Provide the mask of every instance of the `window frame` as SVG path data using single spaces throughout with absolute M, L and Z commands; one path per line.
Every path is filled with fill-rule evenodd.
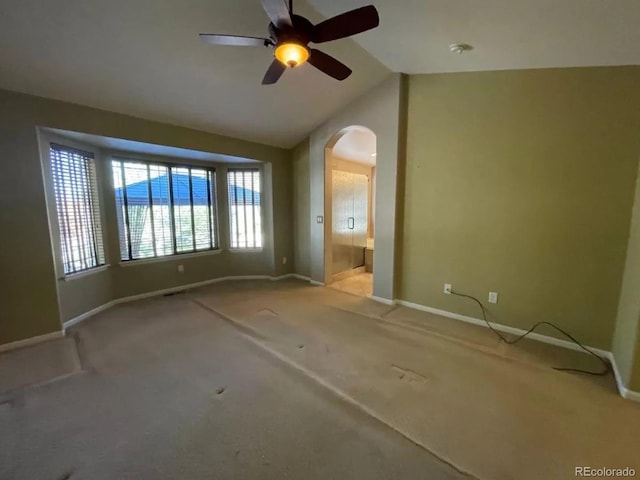
M 222 253 L 219 223 L 219 204 L 220 198 L 218 190 L 218 166 L 214 164 L 208 165 L 197 164 L 192 162 L 183 162 L 159 159 L 155 157 L 126 152 L 119 152 L 108 155 L 108 167 L 112 197 L 116 214 L 115 220 L 118 240 L 119 265 L 124 267 L 173 260 L 180 258 L 187 258 Z M 131 258 L 131 248 L 129 244 L 129 258 L 124 260 L 120 238 L 121 234 L 117 211 L 118 207 L 113 172 L 113 162 L 130 163 L 137 163 L 148 167 L 157 166 L 166 167 L 169 187 L 169 207 L 172 253 L 165 255 L 155 255 L 150 257 L 136 258 Z M 196 242 L 193 250 L 178 252 L 177 247 L 173 192 L 171 168 L 196 169 L 205 171 L 212 176 L 207 179 L 213 189 L 211 200 L 210 211 L 211 221 L 210 230 L 212 235 L 211 240 L 215 247 L 203 249 L 196 249 Z M 192 222 L 192 235 L 196 236 L 195 229 L 195 222 Z M 123 217 L 123 223 L 127 222 L 126 217 Z M 189 202 L 193 207 L 193 201 Z M 191 192 L 189 197 L 193 197 Z
M 228 237 L 227 239 L 230 253 L 255 253 L 264 251 L 266 242 L 268 241 L 265 220 L 266 222 L 265 207 L 265 176 L 262 164 L 249 166 L 234 164 L 229 164 L 224 172 L 225 176 L 224 180 L 225 190 L 225 194 L 227 205 L 227 217 Z M 231 209 L 232 209 L 230 192 L 229 175 L 233 171 L 257 171 L 260 177 L 259 181 L 260 189 L 260 223 L 261 247 L 233 247 L 233 237 L 232 216 Z
M 108 231 L 105 213 L 105 200 L 102 176 L 102 158 L 100 149 L 94 146 L 84 144 L 37 129 L 43 183 L 51 246 L 53 256 L 55 277 L 59 280 L 69 281 L 104 271 L 110 267 L 109 260 Z M 59 221 L 50 150 L 52 144 L 93 155 L 93 164 L 95 176 L 95 183 L 97 207 L 97 219 L 102 238 L 102 249 L 101 253 L 102 263 L 98 261 L 95 266 L 73 272 L 65 273 L 62 248 L 61 227 Z

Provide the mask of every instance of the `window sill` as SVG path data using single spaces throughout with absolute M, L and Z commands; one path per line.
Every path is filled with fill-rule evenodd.
M 71 281 L 85 277 L 91 275 L 106 271 L 110 267 L 109 263 L 101 266 L 86 270 L 81 272 L 65 275 L 59 279 L 65 281 Z
M 180 254 L 176 254 L 164 256 L 133 260 L 119 262 L 119 266 L 124 267 L 131 267 L 155 263 L 171 261 L 178 261 L 182 259 L 194 258 L 211 255 L 217 255 L 222 253 L 223 249 L 218 249 L 214 250 L 209 250 L 198 252 Z
M 264 251 L 264 249 L 262 248 L 230 248 L 228 251 L 231 253 L 260 253 Z

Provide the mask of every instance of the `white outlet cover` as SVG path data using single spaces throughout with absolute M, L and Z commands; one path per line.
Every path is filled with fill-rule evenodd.
M 451 284 L 447 284 L 447 282 L 444 286 L 443 293 L 448 294 L 450 294 L 452 289 L 452 288 Z
M 496 304 L 498 303 L 498 293 L 496 292 L 489 292 L 489 297 L 488 299 L 489 303 Z

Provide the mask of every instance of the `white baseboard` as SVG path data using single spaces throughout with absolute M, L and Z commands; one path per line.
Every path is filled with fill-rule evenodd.
M 621 396 L 626 399 L 638 402 L 640 402 L 640 393 L 629 389 L 625 386 L 624 382 L 620 373 L 613 353 L 609 352 L 608 358 L 612 366 L 613 371 L 617 386 Z
M 227 276 L 168 288 L 115 299 L 91 310 L 69 320 L 63 323 L 63 331 L 95 315 L 116 305 L 144 299 L 183 291 L 208 285 L 227 281 L 240 280 L 264 280 L 279 281 L 284 279 L 297 277 L 295 274 L 286 274 L 281 276 L 259 275 Z
M 300 274 L 292 273 L 294 274 L 289 274 L 290 277 L 305 281 L 311 282 L 311 278 Z
M 631 390 L 625 388 L 624 392 L 622 392 L 623 399 L 624 398 L 632 401 L 639 402 L 640 402 L 640 392 L 638 392 Z
M 293 273 L 288 273 L 290 274 L 285 274 L 280 276 L 274 277 L 268 277 L 269 279 L 273 281 L 277 281 L 285 279 L 293 278 L 305 281 L 310 281 L 310 278 L 299 274 Z
M 65 331 L 72 326 L 81 322 L 84 320 L 112 307 L 118 303 L 120 303 L 115 300 L 113 300 L 73 318 L 63 323 L 63 331 Z
M 171 294 L 216 283 L 234 280 L 264 280 L 274 278 L 267 275 L 245 275 L 243 276 L 225 276 L 194 283 L 181 285 L 164 289 L 152 291 L 125 297 L 117 298 L 112 301 L 113 305 L 149 298 L 157 296 Z M 74 319 L 69 321 L 70 322 L 76 319 Z
M 46 334 L 29 338 L 0 345 L 0 352 L 6 352 L 17 349 L 32 346 L 44 342 L 64 337 L 64 331 L 57 331 Z
M 4 352 L 33 345 L 47 341 L 63 337 L 67 329 L 101 312 L 119 304 L 187 290 L 216 283 L 235 280 L 266 280 L 277 281 L 289 278 L 295 278 L 308 281 L 313 285 L 324 286 L 324 283 L 316 282 L 299 274 L 286 274 L 277 277 L 262 275 L 228 276 L 169 288 L 115 299 L 69 320 L 63 323 L 63 330 L 5 344 L 0 346 L 0 352 Z M 372 300 L 388 305 L 399 305 L 488 328 L 484 320 L 422 305 L 402 300 L 390 300 L 385 298 L 372 296 Z M 593 352 L 609 360 L 612 366 L 617 386 L 621 396 L 626 399 L 640 402 L 640 393 L 629 389 L 625 386 L 612 352 L 607 351 L 593 347 L 587 346 Z M 573 343 L 568 341 L 532 332 L 527 338 L 545 343 L 577 351 L 583 351 L 580 347 Z M 525 330 L 491 322 L 492 327 L 499 331 L 515 335 L 524 335 Z
M 395 300 L 397 304 L 410 308 L 465 322 L 471 324 L 488 328 L 487 324 L 484 320 L 443 310 L 414 303 L 402 300 Z M 624 384 L 617 366 L 614 356 L 612 352 L 589 346 L 585 346 L 598 355 L 609 360 L 611 364 L 619 393 L 623 398 L 640 402 L 640 392 L 629 390 Z M 536 333 L 530 333 L 527 338 L 549 344 L 576 351 L 583 351 L 579 346 L 572 342 Z M 521 335 L 527 332 L 524 330 L 492 322 L 490 322 L 492 327 L 499 331 L 515 335 Z
M 489 328 L 484 320 L 456 313 L 425 306 L 397 299 L 397 303 L 403 306 L 457 320 L 483 327 Z M 549 344 L 577 351 L 583 351 L 580 347 L 572 342 L 536 333 L 530 333 L 527 338 Z M 515 335 L 521 335 L 527 332 L 525 330 L 496 323 L 490 322 L 491 326 L 496 330 Z M 595 353 L 604 357 L 609 358 L 610 352 L 590 346 L 585 346 Z
M 392 300 L 381 297 L 373 296 L 373 294 L 370 298 L 375 301 L 386 305 L 396 305 L 397 301 L 396 300 Z
M 311 285 L 316 286 L 321 286 L 323 287 L 327 285 L 323 282 L 318 282 L 311 279 L 310 278 L 309 282 Z
M 628 391 L 625 385 L 620 372 L 617 365 L 615 358 L 612 352 L 609 352 L 608 358 L 612 366 L 612 368 L 617 387 L 622 397 L 626 399 L 626 392 Z

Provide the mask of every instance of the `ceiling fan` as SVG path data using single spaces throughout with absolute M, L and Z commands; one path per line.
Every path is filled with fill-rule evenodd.
M 319 50 L 308 47 L 309 43 L 322 43 L 344 38 L 375 28 L 380 24 L 377 9 L 371 5 L 349 11 L 314 25 L 304 17 L 293 14 L 293 0 L 289 0 L 288 7 L 285 0 L 260 0 L 270 20 L 268 27 L 269 34 L 268 38 L 215 34 L 200 34 L 200 38 L 208 44 L 234 46 L 258 46 L 273 47 L 275 58 L 262 80 L 263 85 L 273 84 L 277 82 L 287 67 L 294 68 L 308 61 L 312 65 L 329 76 L 341 81 L 349 77 L 353 73 L 351 69 L 333 57 Z

